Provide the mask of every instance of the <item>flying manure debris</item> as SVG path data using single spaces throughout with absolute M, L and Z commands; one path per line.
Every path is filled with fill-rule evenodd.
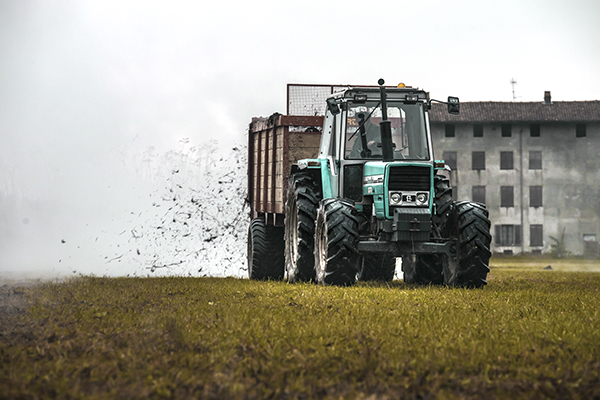
M 152 160 L 156 174 L 160 176 L 165 171 L 169 172 L 162 180 L 162 188 L 154 191 L 148 210 L 139 214 L 142 222 L 131 228 L 128 243 L 130 249 L 124 254 L 112 256 L 107 262 L 125 259 L 133 261 L 150 273 L 220 276 L 241 276 L 245 267 L 246 229 L 248 210 L 246 202 L 246 164 L 231 162 L 247 156 L 244 148 L 235 147 L 226 156 L 215 159 L 213 155 L 218 153 L 213 142 L 209 146 L 191 147 L 176 153 L 169 152 Z

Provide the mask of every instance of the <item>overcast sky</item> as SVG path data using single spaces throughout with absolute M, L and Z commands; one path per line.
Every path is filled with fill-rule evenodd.
M 463 101 L 511 101 L 513 77 L 517 101 L 542 101 L 544 91 L 551 90 L 553 100 L 600 100 L 600 2 L 595 0 L 485 1 L 480 0 L 428 1 L 229 1 L 128 1 L 0 0 L 0 192 L 54 202 L 60 207 L 91 210 L 121 207 L 118 195 L 106 191 L 122 174 L 126 158 L 152 144 L 160 152 L 176 147 L 183 137 L 199 144 L 217 138 L 223 147 L 245 142 L 246 129 L 252 116 L 267 116 L 276 111 L 285 112 L 286 83 L 373 84 L 382 77 L 390 84 L 403 83 L 427 89 L 435 99 L 455 95 Z M 0 221 L 9 221 L 0 209 Z

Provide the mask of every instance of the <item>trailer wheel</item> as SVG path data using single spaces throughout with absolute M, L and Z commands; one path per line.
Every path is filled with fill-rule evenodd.
M 251 221 L 248 233 L 248 250 L 247 254 L 248 260 L 248 273 L 250 279 L 259 280 L 266 280 L 268 279 L 279 280 L 283 278 L 284 266 L 283 251 L 284 247 L 283 236 L 283 229 L 279 227 L 267 226 L 262 218 L 256 218 Z
M 321 284 L 346 286 L 355 284 L 360 273 L 361 256 L 356 247 L 359 238 L 357 212 L 352 202 L 345 199 L 327 199 L 322 201 L 317 213 L 315 240 L 315 265 L 317 282 Z
M 440 255 L 415 255 L 414 261 L 411 256 L 403 257 L 402 262 L 402 268 L 404 276 L 404 282 L 411 284 L 443 284 L 443 263 Z
M 368 253 L 363 255 L 363 267 L 360 279 L 365 281 L 374 280 L 390 281 L 393 280 L 396 264 L 396 258 L 387 254 Z
M 315 280 L 314 263 L 314 242 L 315 222 L 319 197 L 314 181 L 309 175 L 302 173 L 296 173 L 290 176 L 287 194 L 285 217 L 285 267 L 287 274 L 287 278 L 290 282 Z
M 457 225 L 458 239 L 457 256 L 455 260 L 448 260 L 444 264 L 444 283 L 449 286 L 453 286 L 473 288 L 481 287 L 487 284 L 486 278 L 489 271 L 489 261 L 491 254 L 489 249 L 491 241 L 489 213 L 483 204 L 464 201 L 455 203 L 455 209 Z

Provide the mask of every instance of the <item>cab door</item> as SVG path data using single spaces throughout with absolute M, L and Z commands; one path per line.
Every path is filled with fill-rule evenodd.
M 340 197 L 350 199 L 358 203 L 362 203 L 363 170 L 364 164 L 367 160 L 345 159 L 346 147 L 346 131 L 349 123 L 346 109 L 340 114 L 342 117 L 340 123 L 339 137 L 337 149 L 337 158 L 339 161 L 339 174 L 338 181 Z
M 322 139 L 320 144 L 319 159 L 322 161 L 321 174 L 323 189 L 323 198 L 337 198 L 339 194 L 339 164 L 340 144 L 339 140 L 341 129 L 341 122 L 343 113 L 332 114 L 328 109 L 325 116 Z

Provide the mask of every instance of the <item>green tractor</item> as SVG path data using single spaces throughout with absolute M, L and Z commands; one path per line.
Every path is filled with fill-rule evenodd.
M 380 79 L 378 87 L 352 87 L 328 97 L 317 158 L 301 159 L 290 165 L 283 224 L 254 221 L 266 234 L 256 236 L 260 229 L 249 229 L 249 274 L 251 278 L 280 278 L 284 276 L 290 281 L 313 281 L 328 285 L 351 285 L 360 280 L 393 280 L 397 258 L 401 256 L 404 281 L 408 283 L 433 284 L 474 288 L 484 286 L 489 268 L 491 234 L 488 212 L 483 204 L 465 201 L 453 201 L 449 180 L 441 173 L 447 169 L 443 162 L 434 159 L 428 116 L 433 101 L 425 91 L 408 87 L 389 88 Z M 449 97 L 446 103 L 450 114 L 459 114 L 459 98 Z

